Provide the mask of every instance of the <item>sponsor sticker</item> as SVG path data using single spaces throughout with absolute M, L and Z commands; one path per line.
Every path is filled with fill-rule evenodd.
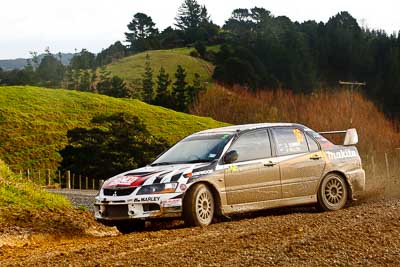
M 295 129 L 294 128 L 293 133 L 295 136 L 298 143 L 300 143 L 304 142 L 304 136 L 300 130 L 299 129 Z
M 144 202 L 158 202 L 160 199 L 160 197 L 143 197 L 139 198 L 134 198 L 133 202 L 137 203 Z
M 184 184 L 180 184 L 179 189 L 180 187 L 180 190 L 184 192 L 185 190 L 186 192 L 187 186 Z
M 229 169 L 231 172 L 235 172 L 238 171 L 238 167 L 235 165 L 231 165 L 230 167 L 229 165 Z
M 332 160 L 336 160 L 350 158 L 357 157 L 357 153 L 353 150 L 347 149 L 342 149 L 338 151 L 326 151 L 326 153 L 329 159 Z

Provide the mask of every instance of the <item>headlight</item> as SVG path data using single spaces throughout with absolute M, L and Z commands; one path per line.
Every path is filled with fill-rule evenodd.
M 156 184 L 144 186 L 141 187 L 137 193 L 137 195 L 153 194 L 174 193 L 178 184 L 178 183 L 167 183 L 163 184 Z

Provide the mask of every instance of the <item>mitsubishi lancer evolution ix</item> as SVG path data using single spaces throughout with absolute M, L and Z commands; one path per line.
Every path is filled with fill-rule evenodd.
M 117 227 L 122 233 L 128 233 L 143 227 L 147 220 L 166 218 L 182 218 L 188 226 L 208 226 L 214 217 L 278 207 L 311 204 L 315 204 L 320 210 L 329 211 L 341 209 L 354 198 L 355 194 L 365 189 L 365 175 L 358 152 L 354 145 L 359 141 L 355 128 L 344 131 L 324 132 L 318 133 L 300 124 L 282 123 L 263 123 L 233 126 L 202 131 L 186 137 L 164 153 L 148 166 L 122 173 L 105 181 L 96 197 L 95 206 L 95 219 L 104 224 Z M 344 145 L 335 145 L 321 135 L 329 133 L 345 133 Z

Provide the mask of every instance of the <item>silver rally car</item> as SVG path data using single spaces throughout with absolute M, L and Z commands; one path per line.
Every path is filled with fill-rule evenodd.
M 122 173 L 105 181 L 96 198 L 95 205 L 95 216 L 98 221 L 110 226 L 116 226 L 123 233 L 128 233 L 143 227 L 146 220 L 165 218 L 183 218 L 186 224 L 194 226 L 208 226 L 216 216 L 225 216 L 231 214 L 285 206 L 315 204 L 319 209 L 327 211 L 340 209 L 358 193 L 365 189 L 365 175 L 357 149 L 353 146 L 358 142 L 356 129 L 341 131 L 318 133 L 300 124 L 280 123 L 262 123 L 224 127 L 202 131 L 186 137 L 164 153 L 148 166 Z M 346 133 L 344 145 L 335 145 L 321 135 L 328 133 Z

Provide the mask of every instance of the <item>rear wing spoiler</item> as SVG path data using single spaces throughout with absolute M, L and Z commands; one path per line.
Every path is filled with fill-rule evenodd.
M 357 131 L 355 128 L 351 128 L 351 129 L 339 131 L 331 131 L 317 132 L 322 135 L 327 134 L 345 134 L 345 136 L 343 144 L 345 146 L 356 145 L 358 142 L 358 136 Z

